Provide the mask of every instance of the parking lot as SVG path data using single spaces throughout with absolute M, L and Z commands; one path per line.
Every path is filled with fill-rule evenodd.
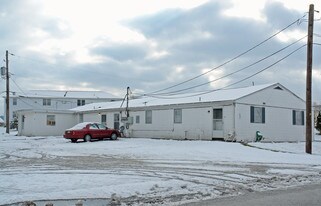
M 60 137 L 24 137 L 3 134 L 0 140 L 0 183 L 0 205 L 19 205 L 14 203 L 43 200 L 43 202 L 60 200 L 68 204 L 68 200 L 76 201 L 80 199 L 89 204 L 89 200 L 99 200 L 105 205 L 113 201 L 127 205 L 177 205 L 190 202 L 229 196 L 233 196 L 256 191 L 272 190 L 320 182 L 321 166 L 321 147 L 320 142 L 314 142 L 314 155 L 308 155 L 304 153 L 304 143 L 289 143 L 285 145 L 257 143 L 250 147 L 237 143 L 206 141 L 184 141 L 122 138 L 116 141 L 100 141 L 72 143 Z M 289 152 L 284 151 L 280 152 L 270 151 L 274 149 L 289 148 Z M 258 146 L 268 148 L 267 150 L 254 148 Z

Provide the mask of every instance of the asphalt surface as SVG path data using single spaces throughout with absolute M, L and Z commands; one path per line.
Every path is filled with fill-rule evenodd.
M 229 206 L 250 206 L 254 205 L 267 206 L 321 206 L 321 184 L 315 185 L 308 185 L 280 190 L 267 191 L 263 192 L 258 192 L 248 193 L 244 195 L 232 197 L 214 199 L 212 200 L 208 200 L 201 202 L 196 202 L 187 204 L 183 204 L 183 206 L 216 206 L 220 205 Z

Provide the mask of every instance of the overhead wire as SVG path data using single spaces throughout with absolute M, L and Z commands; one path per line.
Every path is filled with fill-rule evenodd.
M 158 93 L 181 85 L 194 80 L 211 72 L 217 69 L 230 63 L 244 55 L 255 49 L 265 43 L 279 34 L 295 24 L 300 24 L 307 14 L 306 12 L 302 17 L 297 19 L 282 29 L 272 35 L 266 39 L 262 41 L 254 46 L 239 54 L 232 58 L 217 66 L 204 73 L 198 75 L 192 78 L 186 80 L 177 84 L 175 84 L 171 86 L 152 92 L 146 94 L 146 95 L 149 94 Z
M 149 95 L 175 95 L 180 93 L 181 92 L 193 89 L 212 83 L 230 76 L 245 70 L 265 60 L 290 47 L 307 37 L 307 35 L 304 36 L 290 44 L 274 52 L 269 55 L 254 62 L 240 69 L 230 73 L 222 76 L 213 80 L 200 84 L 182 89 L 174 91 L 162 93 L 149 93 Z
M 163 99 L 172 99 L 185 98 L 198 96 L 210 93 L 217 91 L 222 90 L 240 83 L 253 77 L 265 71 L 279 63 L 293 54 L 301 49 L 307 45 L 308 44 L 305 44 L 301 46 L 288 54 L 272 64 L 262 69 L 257 72 L 233 83 L 227 85 L 218 89 L 208 90 L 210 91 L 201 92 L 194 94 L 182 96 L 184 95 L 182 95 L 174 97 L 168 96 L 149 95 L 146 94 L 145 96 L 154 97 L 154 98 Z

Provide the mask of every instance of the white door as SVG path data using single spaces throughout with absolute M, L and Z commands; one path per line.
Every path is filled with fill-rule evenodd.
M 224 127 L 223 120 L 223 109 L 221 108 L 214 108 L 213 111 L 213 138 L 223 138 L 223 131 Z

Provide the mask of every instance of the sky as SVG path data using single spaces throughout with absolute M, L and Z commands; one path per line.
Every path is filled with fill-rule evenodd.
M 306 38 L 272 56 L 271 55 L 307 35 L 307 14 L 310 3 L 315 5 L 314 40 L 313 81 L 313 101 L 321 103 L 321 63 L 320 59 L 321 27 L 320 14 L 316 11 L 321 9 L 319 1 L 291 0 L 227 0 L 223 1 L 215 0 L 136 0 L 130 1 L 120 0 L 116 1 L 104 0 L 22 0 L 0 0 L 0 53 L 5 60 L 5 51 L 9 50 L 10 91 L 22 92 L 35 89 L 54 90 L 100 90 L 122 97 L 126 94 L 126 89 L 129 85 L 134 95 L 150 94 L 163 89 L 161 93 L 182 90 L 186 92 L 210 90 L 279 82 L 305 100 Z M 230 60 L 270 37 L 297 20 L 299 20 L 281 33 L 258 47 L 226 64 Z M 5 92 L 5 80 L 1 78 L 1 94 Z M 199 77 L 167 90 L 163 90 L 195 77 Z M 300 47 L 304 46 L 283 60 L 279 61 Z M 3 113 L 3 100 L 0 106 L 0 114 Z M 158 93 L 153 96 L 165 98 Z M 190 90 L 183 90 L 190 87 L 195 87 Z M 6 62 L 2 61 L 1 68 Z M 213 69 L 223 64 L 220 68 Z

